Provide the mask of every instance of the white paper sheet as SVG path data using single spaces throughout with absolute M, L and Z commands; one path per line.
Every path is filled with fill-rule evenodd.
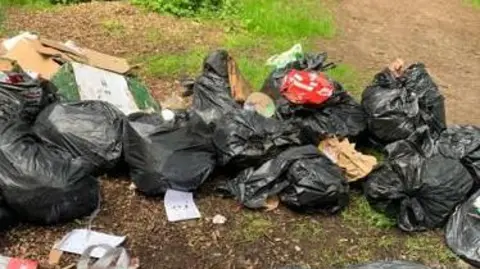
M 164 204 L 166 209 L 167 219 L 172 222 L 200 218 L 201 215 L 193 199 L 193 194 L 189 192 L 183 192 L 172 190 L 167 190 L 164 200 Z
M 104 244 L 108 245 L 112 247 L 116 247 L 123 243 L 126 237 L 124 236 L 116 236 L 103 233 L 99 232 L 91 231 L 90 232 L 86 229 L 76 229 L 67 234 L 62 240 L 60 244 L 58 244 L 57 249 L 66 252 L 78 254 L 82 254 L 89 246 Z M 91 257 L 97 258 L 101 258 L 105 254 L 105 250 L 101 248 L 97 248 L 91 252 Z
M 88 65 L 72 62 L 72 66 L 74 71 L 76 81 L 79 87 L 80 95 L 80 100 L 100 100 L 108 102 L 114 105 L 127 115 L 139 111 L 139 110 L 130 91 L 129 91 L 127 82 L 124 76 L 118 74 L 93 67 Z

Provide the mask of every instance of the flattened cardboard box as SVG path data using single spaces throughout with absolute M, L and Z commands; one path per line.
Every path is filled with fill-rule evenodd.
M 6 53 L 3 57 L 17 62 L 23 70 L 38 73 L 44 78 L 49 80 L 60 68 L 63 62 L 68 62 L 75 61 L 83 63 L 102 69 L 122 74 L 127 73 L 130 69 L 127 60 L 111 56 L 88 49 L 80 48 L 81 53 L 64 45 L 59 42 L 41 39 L 39 40 L 32 40 L 24 39 L 18 42 L 16 46 Z

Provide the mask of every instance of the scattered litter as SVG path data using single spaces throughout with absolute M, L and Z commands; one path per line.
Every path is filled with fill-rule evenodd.
M 388 68 L 376 75 L 371 85 L 366 88 L 362 95 L 362 105 L 368 116 L 368 129 L 371 135 L 370 140 L 375 143 L 386 144 L 407 138 L 420 127 L 424 125 L 428 126 L 433 137 L 435 138 L 446 128 L 445 117 L 444 99 L 423 64 L 415 64 L 400 72 L 402 76 L 398 77 L 398 70 L 394 73 Z
M 163 109 L 161 112 L 162 118 L 166 121 L 171 121 L 175 119 L 175 113 L 172 111 L 168 109 Z
M 285 67 L 289 64 L 298 60 L 303 57 L 303 50 L 301 44 L 295 44 L 291 49 L 280 54 L 271 56 L 267 61 L 266 65 L 275 67 L 276 69 L 280 69 Z
M 480 241 L 480 208 L 479 204 L 480 198 L 480 191 L 478 191 L 470 197 L 470 198 L 457 208 L 450 218 L 445 230 L 446 242 L 450 249 L 461 258 L 473 266 L 480 267 L 480 255 L 478 242 Z
M 298 246 L 296 246 L 294 247 L 297 252 L 300 252 L 301 250 L 302 249 Z
M 280 198 L 276 195 L 275 195 L 267 198 L 265 207 L 265 211 L 267 212 L 272 211 L 278 208 L 280 204 Z
M 375 157 L 363 154 L 355 150 L 355 144 L 351 144 L 348 139 L 344 139 L 340 141 L 338 138 L 334 137 L 333 138 L 329 138 L 322 141 L 319 146 L 319 149 L 337 165 L 345 170 L 345 176 L 348 178 L 349 182 L 352 182 L 363 178 L 369 174 L 377 164 L 377 161 Z
M 406 261 L 382 261 L 369 264 L 351 266 L 346 268 L 347 269 L 430 269 L 430 268 L 420 264 L 412 262 Z
M 25 259 L 13 258 L 2 256 L 0 256 L 0 269 L 37 269 L 39 265 L 37 261 L 29 260 Z
M 214 216 L 212 220 L 213 224 L 225 224 L 227 220 L 227 218 L 225 216 L 218 214 Z
M 168 189 L 165 194 L 164 203 L 168 221 L 173 222 L 194 219 L 200 218 L 201 215 L 193 199 L 193 194 L 190 192 L 184 192 Z
M 129 186 L 129 190 L 134 191 L 138 188 L 136 186 L 135 183 L 132 182 Z
M 62 241 L 56 241 L 49 254 L 48 263 L 50 265 L 58 265 L 63 254 L 63 251 L 59 250 L 58 247 L 61 242 Z
M 446 157 L 437 152 L 427 126 L 420 128 L 407 140 L 402 140 L 391 144 L 386 147 L 388 154 L 387 161 L 375 169 L 368 176 L 364 186 L 364 191 L 367 199 L 373 207 L 397 219 L 398 225 L 402 230 L 410 232 L 440 227 L 444 224 L 456 206 L 464 200 L 471 189 L 473 184 L 473 179 L 459 160 Z
M 118 247 L 113 247 L 107 244 L 101 244 L 97 245 L 94 245 L 87 248 L 82 255 L 77 264 L 77 269 L 137 269 L 139 265 L 138 259 L 131 259 L 124 248 Z M 95 262 L 91 262 L 90 258 L 93 252 L 97 251 L 99 249 L 105 250 L 105 254 L 99 259 Z
M 250 94 L 244 104 L 244 109 L 246 110 L 250 110 L 255 111 L 261 115 L 267 118 L 270 118 L 274 116 L 275 112 L 275 104 L 273 100 L 267 95 L 263 93 L 259 92 L 255 92 L 251 94 Z
M 83 255 L 91 246 L 106 245 L 115 248 L 124 242 L 126 238 L 125 236 L 117 236 L 89 230 L 85 229 L 75 229 L 64 236 L 64 237 L 56 248 L 62 251 L 70 253 L 78 254 Z M 95 247 L 88 253 L 90 257 L 99 258 L 103 257 L 108 251 L 103 248 L 99 247 Z

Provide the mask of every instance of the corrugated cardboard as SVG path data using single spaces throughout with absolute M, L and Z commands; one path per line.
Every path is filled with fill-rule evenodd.
M 23 39 L 16 44 L 14 48 L 7 52 L 4 56 L 5 58 L 16 61 L 19 66 L 26 72 L 34 72 L 40 74 L 43 79 L 49 79 L 59 70 L 60 66 L 57 62 L 54 61 L 52 57 L 44 56 L 41 54 L 39 54 L 36 48 L 41 45 L 38 40 L 33 40 Z
M 102 69 L 110 71 L 121 74 L 127 73 L 130 69 L 130 67 L 126 59 L 116 57 L 105 54 L 92 50 L 85 48 L 79 48 L 79 52 L 59 42 L 45 39 L 39 39 L 44 48 L 40 48 L 39 52 L 46 55 L 50 55 L 64 58 L 65 60 L 74 61 L 86 64 Z

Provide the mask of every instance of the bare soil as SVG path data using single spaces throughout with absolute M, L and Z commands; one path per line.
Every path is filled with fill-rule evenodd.
M 126 246 L 131 255 L 140 259 L 141 269 L 170 268 L 275 268 L 280 265 L 297 264 L 323 269 L 377 259 L 405 259 L 421 261 L 435 268 L 463 268 L 461 264 L 444 246 L 441 230 L 415 235 L 406 235 L 393 228 L 378 228 L 363 219 L 362 205 L 357 197 L 345 214 L 334 216 L 312 216 L 296 214 L 282 207 L 272 212 L 254 212 L 240 209 L 233 200 L 212 196 L 212 184 L 207 184 L 195 197 L 202 214 L 201 220 L 181 223 L 167 223 L 162 200 L 147 198 L 129 189 L 130 182 L 122 179 L 104 179 L 102 183 L 103 199 L 102 210 L 93 223 L 96 230 L 127 236 Z M 422 61 L 430 68 L 446 97 L 448 119 L 450 123 L 469 123 L 480 124 L 480 111 L 475 106 L 480 100 L 480 12 L 473 10 L 456 0 L 379 1 L 369 0 L 361 1 L 343 0 L 331 4 L 337 18 L 340 32 L 338 37 L 330 41 L 318 40 L 319 50 L 324 50 L 370 76 L 396 57 L 402 57 L 408 61 Z M 220 44 L 224 32 L 213 26 L 144 12 L 124 3 L 92 3 L 46 11 L 9 10 L 6 28 L 11 32 L 30 30 L 54 39 L 72 39 L 85 46 L 132 59 L 154 53 L 171 53 L 187 50 L 199 45 L 214 48 Z M 52 244 L 73 228 L 85 228 L 86 219 L 71 223 L 49 227 L 20 226 L 0 236 L 0 254 L 38 259 L 44 268 L 56 268 L 45 264 Z M 174 78 L 166 79 L 147 77 L 147 83 L 158 100 L 176 103 L 179 87 Z M 73 263 L 79 257 L 65 254 L 58 269 Z M 222 214 L 228 219 L 225 225 L 214 225 L 211 220 L 217 214 Z

